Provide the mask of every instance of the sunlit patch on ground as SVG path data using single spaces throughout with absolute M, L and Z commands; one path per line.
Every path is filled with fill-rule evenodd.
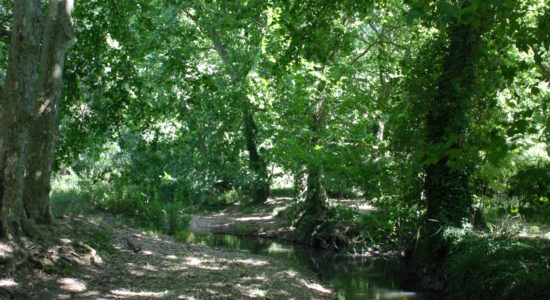
M 16 283 L 12 278 L 8 278 L 4 279 L 0 279 L 0 287 L 5 288 L 10 288 L 17 287 L 18 285 L 17 281 Z
M 259 221 L 272 220 L 273 218 L 272 214 L 267 216 L 260 216 L 242 217 L 234 218 L 235 221 Z
M 161 298 L 166 296 L 170 293 L 167 291 L 158 292 L 146 291 L 141 291 L 137 292 L 124 289 L 119 289 L 121 290 L 113 290 L 112 289 L 111 294 L 115 296 L 115 298 L 128 298 L 133 297 L 154 298 Z
M 62 239 L 59 239 L 61 243 L 67 245 L 72 243 L 73 242 L 69 239 L 65 238 L 60 238 Z
M 4 258 L 12 254 L 13 252 L 13 248 L 11 245 L 4 243 L 0 242 L 0 257 Z
M 256 235 L 268 237 L 275 237 L 285 235 L 292 231 L 287 221 L 277 217 L 278 213 L 288 207 L 291 202 L 291 198 L 278 197 L 276 198 L 269 198 L 262 206 L 254 207 L 254 213 L 248 213 L 241 211 L 243 209 L 242 204 L 236 204 L 217 214 L 207 216 L 199 215 L 193 215 L 189 225 L 192 232 L 204 233 L 208 232 L 213 233 L 231 233 L 239 235 Z
M 13 290 L 18 299 L 78 299 L 82 298 L 149 299 L 162 298 L 175 299 L 256 299 L 260 298 L 281 299 L 323 299 L 332 297 L 310 274 L 306 275 L 292 271 L 282 261 L 233 250 L 213 248 L 198 244 L 187 244 L 176 242 L 172 237 L 151 234 L 125 227 L 109 227 L 109 217 L 105 216 L 104 221 L 100 223 L 105 227 L 110 238 L 105 244 L 109 246 L 109 250 L 97 250 L 103 257 L 103 264 L 92 263 L 86 256 L 96 252 L 90 245 L 97 245 L 89 240 L 82 240 L 82 233 L 91 232 L 89 226 L 96 226 L 81 219 L 77 221 L 66 219 L 59 222 L 57 235 L 52 237 L 53 245 L 46 245 L 37 257 L 51 260 L 51 265 L 42 264 L 43 270 L 36 264 L 28 265 L 32 272 L 30 277 L 28 272 L 0 280 L 0 288 Z M 4 251 L 9 252 L 9 246 L 2 245 Z M 132 245 L 140 247 L 139 251 L 132 250 Z
M 60 289 L 71 292 L 82 292 L 86 290 L 86 284 L 83 282 L 77 279 L 73 278 L 63 278 L 57 281 L 60 285 Z
M 288 270 L 290 271 L 285 271 L 286 275 L 292 278 L 293 277 L 295 277 L 299 274 L 298 273 L 292 270 Z
M 255 289 L 253 290 L 249 290 L 248 295 L 253 298 L 260 297 L 264 297 L 266 294 L 266 292 L 261 290 Z
M 203 258 L 191 257 L 186 257 L 185 260 L 184 264 L 190 266 L 202 269 L 209 270 L 216 270 L 214 271 L 221 270 L 228 268 L 224 266 L 220 266 L 214 262 L 214 261 Z
M 232 263 L 236 263 L 241 264 L 253 266 L 264 266 L 268 264 L 268 262 L 264 260 L 254 259 L 237 259 L 235 260 L 231 260 Z
M 329 204 L 330 206 L 335 207 L 338 205 L 343 205 L 346 207 L 350 208 L 355 209 L 361 212 L 376 211 L 376 207 L 370 204 L 365 200 L 361 199 L 329 199 Z
M 331 293 L 331 290 L 328 289 L 317 283 L 313 282 L 308 282 L 308 281 L 304 279 L 300 279 L 300 282 L 308 288 L 315 291 L 323 293 Z

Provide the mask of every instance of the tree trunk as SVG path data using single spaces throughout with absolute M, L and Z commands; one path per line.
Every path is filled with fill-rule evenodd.
M 251 109 L 251 104 L 243 93 L 238 93 L 240 98 L 243 116 L 243 128 L 246 145 L 249 156 L 249 164 L 250 168 L 254 174 L 254 177 L 251 189 L 251 195 L 254 202 L 261 203 L 266 201 L 270 192 L 267 168 L 265 161 L 259 154 L 257 148 L 257 140 L 256 136 L 257 128 Z M 224 64 L 229 70 L 232 84 L 238 88 L 242 83 L 242 79 L 247 76 L 240 77 L 235 71 L 226 48 L 217 32 L 214 28 L 210 28 L 208 31 L 215 49 Z
M 50 200 L 50 184 L 53 160 L 58 128 L 57 121 L 58 102 L 62 91 L 62 73 L 67 46 L 69 42 L 72 22 L 71 15 L 74 0 L 51 0 L 45 25 L 41 53 L 40 71 L 37 84 L 35 117 L 30 128 L 30 141 L 26 164 L 24 202 L 27 216 L 40 223 L 51 223 Z
M 450 42 L 445 51 L 442 72 L 438 80 L 436 97 L 426 119 L 426 140 L 429 145 L 441 146 L 443 152 L 438 162 L 425 167 L 424 191 L 427 199 L 427 211 L 425 216 L 413 254 L 410 267 L 419 278 L 429 280 L 422 280 L 420 284 L 425 288 L 437 290 L 443 287 L 439 284 L 445 280 L 445 271 L 441 264 L 444 260 L 447 253 L 447 248 L 443 235 L 445 228 L 452 226 L 461 226 L 463 222 L 469 219 L 472 207 L 472 198 L 469 187 L 469 175 L 472 167 L 465 148 L 465 137 L 469 124 L 467 116 L 473 94 L 475 79 L 476 50 L 480 35 L 479 31 L 468 25 L 460 25 L 454 24 L 449 27 L 447 34 Z
M 261 203 L 266 201 L 270 192 L 267 168 L 267 166 L 262 158 L 259 154 L 257 148 L 256 134 L 257 128 L 250 109 L 250 105 L 245 98 L 243 105 L 243 115 L 244 133 L 246 141 L 248 153 L 249 153 L 249 165 L 254 174 L 254 179 L 252 188 L 252 197 L 254 202 Z
M 306 202 L 308 213 L 314 215 L 322 211 L 326 207 L 327 197 L 323 182 L 323 166 L 321 162 L 315 161 L 317 162 L 309 162 L 306 167 L 307 169 L 307 179 Z M 311 148 L 314 149 L 318 145 L 320 140 L 319 135 L 323 125 L 324 117 L 323 106 L 324 108 L 325 99 L 321 99 L 318 103 L 316 103 L 312 113 L 313 121 L 310 128 L 312 133 L 311 142 Z M 322 84 L 319 90 L 322 92 L 325 90 L 326 84 Z
M 34 107 L 34 87 L 37 65 L 37 61 L 40 44 L 40 30 L 41 8 L 40 0 L 22 0 L 14 2 L 13 10 L 14 18 L 9 54 L 7 74 L 3 92 L 2 103 L 0 112 L 0 234 L 4 237 L 21 234 L 23 230 L 27 231 L 28 219 L 27 221 L 23 203 L 24 171 L 29 129 Z
M 465 139 L 469 124 L 467 116 L 473 94 L 475 73 L 476 47 L 479 40 L 479 35 L 474 28 L 468 25 L 454 25 L 449 29 L 448 34 L 450 41 L 443 64 L 443 72 L 438 81 L 438 92 L 434 103 L 438 107 L 433 107 L 428 114 L 426 122 L 428 144 L 441 145 L 451 142 L 450 148 L 446 150 L 441 159 L 436 163 L 425 168 L 426 175 L 424 188 L 426 193 L 427 203 L 427 218 L 435 220 L 443 226 L 460 226 L 464 220 L 469 218 L 472 206 L 472 199 L 469 187 L 469 178 L 470 166 L 464 149 Z M 458 157 L 450 156 L 450 152 L 459 153 Z

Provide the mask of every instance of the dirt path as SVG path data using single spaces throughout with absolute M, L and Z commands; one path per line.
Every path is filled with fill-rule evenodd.
M 51 233 L 52 239 L 47 246 L 28 243 L 24 245 L 31 255 L 22 260 L 12 244 L 0 243 L 0 298 L 27 299 L 252 299 L 334 299 L 333 293 L 321 285 L 311 274 L 300 274 L 279 260 L 241 252 L 180 243 L 165 235 L 149 234 L 140 230 L 115 225 L 116 220 L 108 215 L 92 218 L 62 219 Z
M 269 198 L 265 203 L 248 206 L 244 204 L 235 204 L 217 213 L 206 215 L 192 215 L 190 222 L 190 229 L 195 232 L 202 233 L 215 233 L 266 238 L 271 238 L 296 242 L 296 238 L 294 234 L 295 229 L 289 221 L 283 217 L 277 217 L 278 213 L 287 209 L 295 201 L 291 198 L 287 197 L 279 197 L 275 198 Z M 362 213 L 366 213 L 376 210 L 373 206 L 369 205 L 363 200 L 340 199 L 336 201 L 330 201 L 328 205 L 335 206 L 338 204 L 345 205 Z
M 234 205 L 218 213 L 207 215 L 192 215 L 190 222 L 190 229 L 195 232 L 204 233 L 223 233 L 247 236 L 254 236 L 268 238 L 275 238 L 283 240 L 292 240 L 292 236 L 294 228 L 286 221 L 276 216 L 278 212 L 284 209 L 291 203 L 291 198 L 270 198 L 265 204 L 254 206 L 249 212 L 239 205 Z

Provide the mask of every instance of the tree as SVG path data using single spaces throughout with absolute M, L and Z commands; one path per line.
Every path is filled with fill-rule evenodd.
M 262 53 L 263 37 L 267 21 L 265 15 L 265 3 L 261 1 L 252 1 L 243 5 L 236 2 L 227 2 L 213 7 L 209 7 L 202 3 L 198 3 L 193 7 L 196 12 L 196 16 L 190 13 L 186 14 L 205 34 L 210 40 L 224 67 L 230 78 L 230 86 L 233 93 L 234 101 L 241 110 L 243 133 L 248 154 L 249 166 L 253 174 L 253 179 L 250 188 L 251 196 L 255 202 L 265 202 L 269 194 L 269 184 L 266 160 L 258 151 L 258 127 L 254 117 L 254 108 L 248 97 L 248 88 L 247 78 L 257 65 L 259 57 Z M 236 19 L 230 15 L 235 10 L 238 15 Z M 242 40 L 248 41 L 243 45 Z
M 26 0 L 13 3 L 13 23 L 8 66 L 3 92 L 2 103 L 0 115 L 0 229 L 3 237 L 9 234 L 21 234 L 23 230 L 28 230 L 28 223 L 26 219 L 23 202 L 23 177 L 25 165 L 26 145 L 28 141 L 28 136 L 34 105 L 34 81 L 40 43 L 40 25 L 41 9 L 39 0 Z
M 424 25 L 433 28 L 433 37 L 428 37 L 406 79 L 414 87 L 406 91 L 420 108 L 419 119 L 422 130 L 420 147 L 416 156 L 421 160 L 424 198 L 422 204 L 427 208 L 412 255 L 412 269 L 421 277 L 425 275 L 436 277 L 432 282 L 436 286 L 445 274 L 445 269 L 438 264 L 447 258 L 448 248 L 445 233 L 448 228 L 468 226 L 475 220 L 471 186 L 473 173 L 476 169 L 481 150 L 487 155 L 502 155 L 504 146 L 499 143 L 498 132 L 488 146 L 478 137 L 492 125 L 475 115 L 483 113 L 489 117 L 495 109 L 496 88 L 502 85 L 502 79 L 493 79 L 494 74 L 487 73 L 485 69 L 494 67 L 502 64 L 491 51 L 498 47 L 506 46 L 501 39 L 509 22 L 514 22 L 520 15 L 517 11 L 519 6 L 514 2 L 472 1 L 409 1 L 416 4 L 409 12 L 410 19 L 420 16 Z M 482 67 L 488 61 L 492 63 Z
M 70 17 L 73 0 L 51 0 L 45 24 L 38 81 L 36 89 L 35 84 L 40 47 L 41 17 L 41 8 L 40 1 L 16 1 L 13 8 L 14 20 L 7 73 L 0 116 L 0 207 L 1 229 L 3 237 L 13 234 L 31 233 L 30 221 L 47 221 L 49 217 L 49 183 L 53 153 L 53 139 L 55 133 L 57 101 L 61 91 L 61 79 L 64 56 L 69 37 L 68 33 L 71 25 Z M 37 186 L 25 186 L 24 172 L 32 176 L 28 179 Z M 34 141 L 29 140 L 31 133 Z M 25 199 L 23 193 L 29 193 Z M 35 153 L 42 150 L 46 153 Z M 29 161 L 29 168 L 25 167 Z
M 62 90 L 62 78 L 66 49 L 70 40 L 72 0 L 51 0 L 42 40 L 42 50 L 40 62 L 40 73 L 37 81 L 35 110 L 30 131 L 30 138 L 26 166 L 24 201 L 27 216 L 35 221 L 46 223 L 51 221 L 51 213 L 49 208 L 50 183 L 58 129 L 57 120 L 58 103 Z

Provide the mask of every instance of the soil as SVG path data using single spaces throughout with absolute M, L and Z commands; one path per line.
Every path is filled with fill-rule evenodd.
M 282 240 L 294 241 L 294 229 L 289 221 L 277 216 L 277 213 L 287 208 L 292 200 L 289 198 L 280 197 L 278 198 L 270 198 L 264 203 L 250 207 L 242 207 L 246 204 L 236 204 L 216 213 L 205 215 L 192 215 L 189 223 L 191 231 L 201 233 L 206 233 L 229 234 L 244 236 L 252 236 L 264 238 L 272 238 Z
M 313 274 L 299 273 L 280 260 L 227 249 L 211 248 L 203 245 L 181 243 L 169 236 L 145 232 L 118 224 L 117 217 L 102 214 L 95 216 L 64 217 L 53 226 L 43 229 L 48 238 L 39 242 L 23 240 L 16 243 L 0 241 L 0 298 L 5 299 L 212 299 L 335 299 L 334 293 L 320 283 Z

